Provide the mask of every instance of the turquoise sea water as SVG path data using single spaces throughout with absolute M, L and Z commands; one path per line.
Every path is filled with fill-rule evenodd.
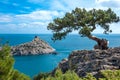
M 78 49 L 80 50 L 83 49 L 93 49 L 93 46 L 97 43 L 93 41 L 88 39 L 89 38 L 81 37 L 78 35 L 70 35 L 66 37 L 67 38 L 61 41 L 57 41 L 54 43 L 51 39 L 52 35 L 50 34 L 0 34 L 0 39 L 2 39 L 1 42 L 4 43 L 7 41 L 9 41 L 9 44 L 12 46 L 20 44 L 26 42 L 31 41 L 34 37 L 35 36 L 37 35 L 38 36 L 42 39 L 49 43 L 52 47 L 56 49 L 56 51 L 60 54 L 55 55 L 49 54 L 51 55 L 45 55 L 29 56 L 14 56 L 15 60 L 14 68 L 17 69 L 22 72 L 30 76 L 31 77 L 32 77 L 37 74 L 41 72 L 48 72 L 53 70 L 63 58 L 67 58 L 71 51 Z M 110 42 L 109 46 L 111 47 L 120 46 L 120 34 L 115 34 L 107 35 L 97 34 L 95 35 L 101 38 L 106 38 Z

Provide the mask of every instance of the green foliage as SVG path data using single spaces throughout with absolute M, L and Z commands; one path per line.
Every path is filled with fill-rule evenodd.
M 82 80 L 98 80 L 94 77 L 92 76 L 94 75 L 88 74 L 87 75 L 84 79 L 83 77 Z
M 88 76 L 84 77 L 80 77 L 73 71 L 68 70 L 67 72 L 63 74 L 60 69 L 57 69 L 54 75 L 55 76 L 51 76 L 51 75 L 47 73 L 46 75 L 45 73 L 43 74 L 44 73 L 40 74 L 33 79 L 36 80 L 120 80 L 120 70 L 104 70 L 100 72 L 101 76 L 98 76 L 101 78 L 96 78 L 91 74 L 90 73 L 86 75 Z M 102 79 L 101 77 L 102 75 Z
M 5 45 L 1 48 L 0 49 L 0 80 L 30 80 L 30 78 L 25 75 L 21 73 L 16 70 L 13 69 L 14 61 L 14 60 L 11 54 L 10 53 L 10 49 L 11 51 L 10 46 L 8 46 L 7 44 Z
M 47 77 L 42 78 L 41 80 L 80 80 L 76 73 L 75 73 L 71 71 L 67 71 L 64 75 L 60 69 L 57 69 L 55 73 L 54 77 L 50 75 Z
M 43 79 L 49 76 L 51 74 L 47 73 L 41 73 L 39 74 L 35 76 L 34 75 L 34 80 L 41 80 L 43 77 Z
M 30 78 L 24 74 L 19 72 L 20 71 L 14 70 L 13 73 L 14 73 L 12 79 L 13 80 L 30 80 Z
M 74 11 L 73 9 L 71 13 L 69 13 L 69 12 L 65 14 L 66 15 L 62 18 L 57 18 L 52 21 L 54 22 L 49 23 L 48 28 L 47 26 L 48 30 L 50 30 L 48 29 L 52 30 L 53 34 L 53 38 L 52 38 L 55 42 L 55 40 L 59 40 L 64 39 L 66 35 L 75 30 L 79 30 L 78 31 L 81 36 L 87 36 L 87 37 L 99 26 L 104 29 L 104 33 L 106 34 L 110 32 L 112 32 L 112 30 L 110 30 L 109 25 L 112 23 L 116 23 L 120 21 L 119 16 L 115 15 L 117 14 L 113 12 L 110 8 L 107 10 L 103 10 L 99 9 L 97 10 L 95 9 L 89 10 L 77 8 Z
M 100 80 L 120 80 L 120 70 L 103 70 L 105 71 L 101 71 L 101 73 L 105 78 L 102 79 L 101 77 Z
M 10 51 L 10 47 L 6 45 L 2 47 L 0 51 L 0 79 L 5 80 L 6 80 L 9 78 L 9 74 L 10 76 L 13 68 L 12 65 L 14 64 L 14 60 L 10 54 L 9 55 Z
M 76 73 L 72 71 L 67 71 L 63 76 L 63 80 L 80 80 L 80 79 Z

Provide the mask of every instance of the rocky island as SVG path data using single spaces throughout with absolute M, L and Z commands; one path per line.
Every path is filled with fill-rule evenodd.
M 11 47 L 11 51 L 12 55 L 33 55 L 46 54 L 55 54 L 56 53 L 54 48 L 53 48 L 46 42 L 42 40 L 37 36 L 35 36 L 33 40 L 29 42 L 24 43 L 16 46 Z

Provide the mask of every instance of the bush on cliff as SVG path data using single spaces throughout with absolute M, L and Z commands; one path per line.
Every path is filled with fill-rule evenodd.
M 43 77 L 43 73 L 38 75 L 35 77 L 34 76 L 34 80 L 79 80 L 79 78 L 76 73 L 75 73 L 72 71 L 67 71 L 64 75 L 60 69 L 57 69 L 54 75 L 55 76 L 51 76 L 50 73 L 48 76 L 48 72 L 45 77 L 45 72 Z
M 11 54 L 10 56 L 10 48 L 7 44 L 3 46 L 0 51 L 0 80 L 29 80 L 31 79 L 27 76 L 21 73 L 13 68 L 14 63 L 14 59 L 13 58 Z
M 51 75 L 47 73 L 46 75 L 45 73 L 43 74 L 44 73 L 37 75 L 39 76 L 34 77 L 34 80 L 120 80 L 120 70 L 106 70 L 100 71 L 99 75 L 100 75 L 102 76 L 97 76 L 100 78 L 95 78 L 93 75 L 89 74 L 88 73 L 86 77 L 80 77 L 73 71 L 68 70 L 67 72 L 63 74 L 61 70 L 59 69 L 57 69 L 54 75 L 55 76 L 51 76 Z
M 99 72 L 102 74 L 103 78 L 98 79 L 101 80 L 120 80 L 120 70 L 106 70 Z

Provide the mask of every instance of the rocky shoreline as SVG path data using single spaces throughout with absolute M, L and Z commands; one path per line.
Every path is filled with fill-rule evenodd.
M 12 46 L 11 49 L 11 54 L 14 55 L 34 55 L 47 54 L 56 54 L 56 53 L 55 49 L 51 47 L 48 43 L 42 40 L 37 36 L 35 36 L 35 37 L 32 41 L 21 44 L 16 46 Z
M 110 48 L 106 50 L 98 50 L 100 49 L 92 50 L 76 50 L 71 53 L 68 58 L 69 59 L 63 59 L 59 64 L 57 68 L 60 68 L 62 71 L 64 73 L 69 70 L 73 70 L 81 77 L 83 77 L 87 75 L 87 73 L 90 73 L 96 77 L 100 77 L 99 71 L 100 72 L 102 70 L 120 70 L 120 47 L 116 47 L 114 48 Z M 54 74 L 55 69 L 53 72 Z

